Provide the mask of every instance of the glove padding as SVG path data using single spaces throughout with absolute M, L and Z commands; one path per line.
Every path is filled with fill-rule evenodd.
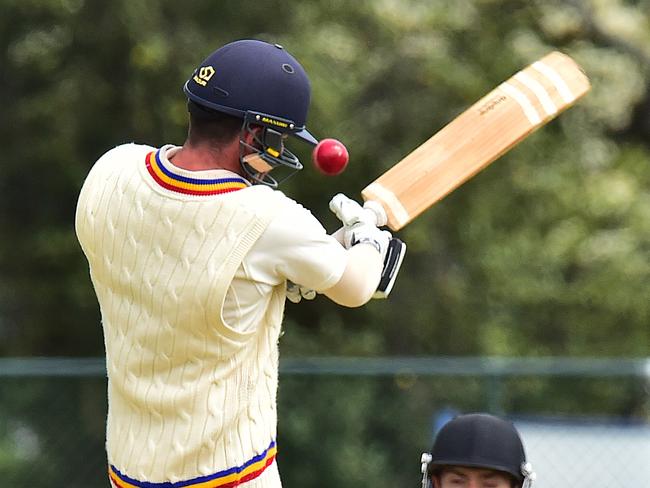
M 382 206 L 376 202 L 366 201 L 363 207 L 353 200 L 342 194 L 336 194 L 330 202 L 330 210 L 343 222 L 343 227 L 334 233 L 334 237 L 347 249 L 359 243 L 368 243 L 373 245 L 380 253 L 383 264 L 383 268 L 379 284 L 373 298 L 387 298 L 392 289 L 406 250 L 406 246 L 401 240 L 392 237 L 391 233 L 377 227 L 387 224 L 387 216 Z
M 293 303 L 299 303 L 303 298 L 307 300 L 313 300 L 316 296 L 316 291 L 299 285 L 287 280 L 286 293 L 287 299 Z
M 385 230 L 381 230 L 376 226 L 385 224 L 385 214 L 374 208 L 364 208 L 357 202 L 349 198 L 343 194 L 337 194 L 331 200 L 329 204 L 330 210 L 340 219 L 343 224 L 341 231 L 337 231 L 338 237 L 346 249 L 348 249 L 358 244 L 368 244 L 373 245 L 381 255 L 382 261 L 385 257 L 390 241 L 392 237 L 391 233 Z

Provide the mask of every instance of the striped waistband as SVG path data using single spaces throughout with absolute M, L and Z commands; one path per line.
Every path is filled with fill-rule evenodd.
M 241 465 L 223 470 L 216 473 L 187 480 L 174 482 L 150 482 L 134 479 L 122 473 L 114 466 L 110 464 L 108 472 L 110 480 L 115 487 L 122 488 L 232 488 L 256 478 L 262 474 L 266 468 L 272 464 L 276 456 L 277 450 L 276 444 L 273 440 L 268 448 Z

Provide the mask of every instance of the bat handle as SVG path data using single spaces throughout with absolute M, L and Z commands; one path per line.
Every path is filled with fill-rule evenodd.
M 381 203 L 371 200 L 365 201 L 362 208 L 356 201 L 350 199 L 341 192 L 332 198 L 329 203 L 330 210 L 346 225 L 351 225 L 363 221 L 374 224 L 378 227 L 385 226 L 388 220 L 387 215 Z
M 379 227 L 383 226 L 387 224 L 387 215 L 383 207 L 379 202 L 373 201 L 365 201 L 363 207 L 363 209 L 365 214 L 373 224 Z M 331 235 L 344 246 L 344 235 L 346 227 L 344 225 Z M 336 205 L 332 206 L 330 202 L 330 207 L 334 210 Z
M 371 200 L 367 200 L 369 201 L 365 201 L 363 206 L 364 210 L 368 211 L 375 223 L 376 227 L 381 227 L 386 225 L 388 221 L 387 215 L 382 205 L 378 202 Z
M 389 243 L 387 251 L 384 260 L 383 268 L 379 284 L 376 291 L 372 297 L 376 299 L 387 298 L 392 289 L 403 260 L 406 250 L 406 244 L 398 238 L 392 237 Z M 385 209 L 379 202 L 372 200 L 366 200 L 363 206 L 365 212 L 371 214 L 376 226 L 379 227 L 386 225 L 388 221 L 387 215 Z

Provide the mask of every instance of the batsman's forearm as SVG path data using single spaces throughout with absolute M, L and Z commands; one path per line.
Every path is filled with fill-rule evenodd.
M 381 256 L 374 246 L 366 244 L 361 244 L 351 247 L 348 251 L 348 261 L 344 272 L 339 282 L 329 289 L 323 292 L 326 296 L 336 303 L 350 308 L 362 306 L 370 300 L 377 289 L 381 275 L 383 265 Z

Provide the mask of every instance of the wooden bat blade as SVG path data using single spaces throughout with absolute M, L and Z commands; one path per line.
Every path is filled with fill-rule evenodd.
M 388 226 L 393 230 L 399 230 L 429 207 L 434 204 L 495 160 L 535 130 L 548 122 L 574 103 L 591 89 L 589 80 L 580 67 L 567 55 L 554 51 L 520 71 L 494 89 L 365 188 L 362 192 L 363 199 L 378 201 L 384 208 L 388 217 Z

